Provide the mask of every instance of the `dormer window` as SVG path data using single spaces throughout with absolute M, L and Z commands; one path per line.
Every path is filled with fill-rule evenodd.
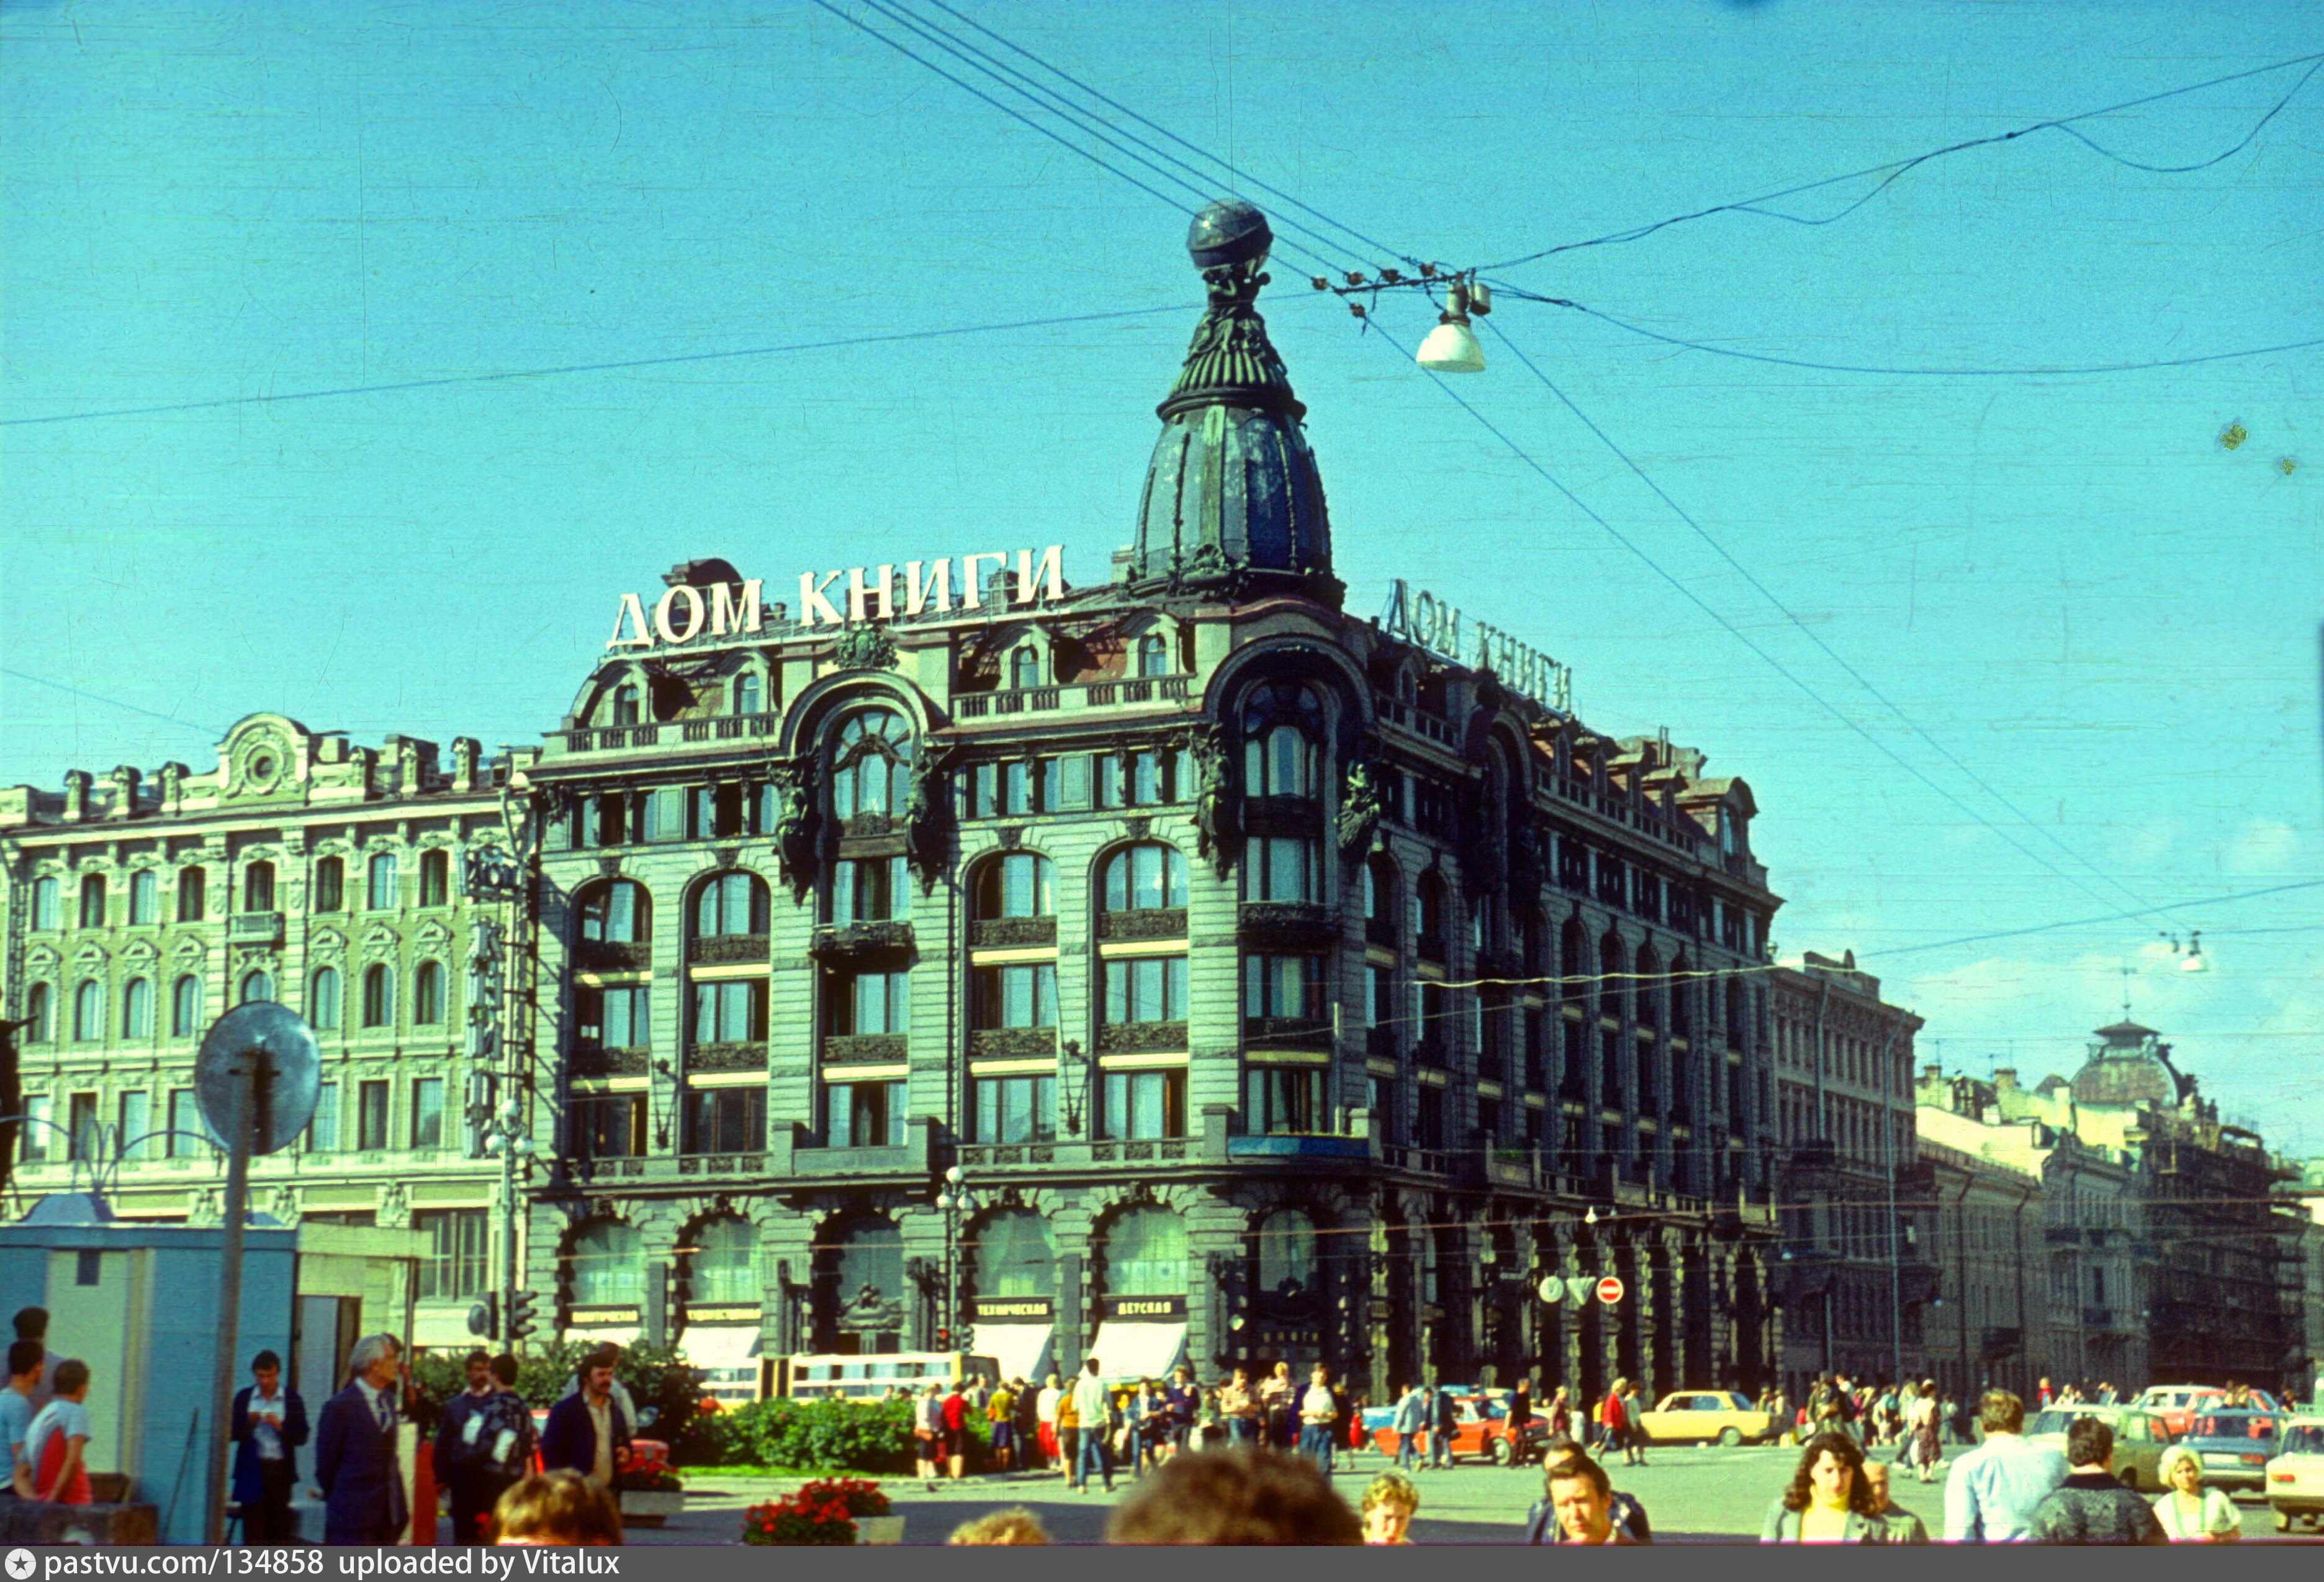
M 1172 671 L 1167 640 L 1158 633 L 1149 633 L 1140 637 L 1138 646 L 1137 674 L 1139 678 L 1152 678 L 1168 675 Z
M 613 696 L 612 724 L 616 726 L 634 726 L 640 721 L 640 691 L 636 683 L 625 683 L 616 689 Z
M 757 714 L 761 711 L 761 689 L 760 679 L 755 673 L 744 672 L 735 677 L 732 696 L 732 712 L 739 716 Z
M 1042 668 L 1038 650 L 1029 643 L 1017 647 L 1010 656 L 1010 687 L 1013 689 L 1028 689 L 1043 685 Z
M 1722 854 L 1730 856 L 1740 855 L 1739 819 L 1733 808 L 1722 808 L 1720 818 L 1720 844 Z

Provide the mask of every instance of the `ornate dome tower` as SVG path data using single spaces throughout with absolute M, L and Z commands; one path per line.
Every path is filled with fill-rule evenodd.
M 1339 608 L 1344 589 L 1332 575 L 1330 531 L 1321 479 L 1300 423 L 1305 414 L 1253 303 L 1269 277 L 1259 272 L 1273 239 L 1265 217 L 1240 200 L 1211 204 L 1190 226 L 1188 247 L 1208 291 L 1208 303 L 1177 380 L 1157 411 L 1165 426 L 1151 461 L 1139 513 L 1131 576 L 1134 588 L 1216 588 L 1226 593 L 1294 591 Z

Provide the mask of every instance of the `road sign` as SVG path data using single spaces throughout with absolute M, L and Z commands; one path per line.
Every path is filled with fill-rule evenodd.
M 1569 1278 L 1566 1282 L 1567 1292 L 1570 1300 L 1578 1305 L 1585 1302 L 1591 1298 L 1596 1282 L 1589 1277 L 1577 1276 Z
M 1564 1281 L 1554 1275 L 1543 1278 L 1536 1289 L 1540 1299 L 1549 1305 L 1556 1305 L 1563 1301 L 1566 1294 Z
M 1595 1291 L 1598 1299 L 1601 1303 L 1609 1306 L 1618 1303 L 1624 1295 L 1625 1288 L 1623 1282 L 1618 1278 L 1608 1276 L 1597 1281 Z
M 285 1006 L 272 1002 L 252 1001 L 230 1010 L 217 1020 L 199 1047 L 194 1078 L 199 1108 L 213 1134 L 233 1148 L 235 1123 L 235 1098 L 245 1076 L 253 1078 L 250 1152 L 272 1154 L 294 1143 L 311 1119 L 318 1097 L 319 1052 L 315 1038 L 300 1017 Z

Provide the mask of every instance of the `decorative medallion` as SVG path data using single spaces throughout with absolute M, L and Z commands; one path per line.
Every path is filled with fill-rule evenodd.
M 897 663 L 898 652 L 894 640 L 882 626 L 860 625 L 848 627 L 834 641 L 831 655 L 834 663 L 841 670 L 878 670 L 892 668 Z

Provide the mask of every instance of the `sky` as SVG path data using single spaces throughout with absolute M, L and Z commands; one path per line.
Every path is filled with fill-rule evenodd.
M 1062 541 L 1070 578 L 1096 582 L 1130 533 L 1157 419 L 1202 300 L 1182 245 L 1187 209 L 1231 191 L 1268 209 L 1279 240 L 1263 310 L 1308 413 L 1351 607 L 1370 614 L 1399 576 L 1572 665 L 1584 719 L 1615 736 L 1664 728 L 1754 789 L 1782 952 L 1850 950 L 1926 1022 L 1919 1054 L 1955 1069 L 2070 1073 L 2126 999 L 2231 1115 L 2292 1152 L 2324 1152 L 2323 346 L 2107 375 L 2024 372 L 2200 357 L 2324 338 L 2324 82 L 2309 60 L 2074 124 L 2104 154 L 2055 128 L 1599 245 L 1523 256 L 2324 51 L 2313 6 L 2008 4 L 1014 4 L 923 0 L 467 6 L 358 0 L 0 0 L 0 782 L 57 787 L 68 769 L 214 763 L 217 735 L 246 713 L 279 709 L 318 729 L 530 744 L 569 708 L 626 593 L 682 560 L 723 555 L 778 590 L 805 570 Z M 1435 313 L 1407 292 L 1352 318 L 1301 246 L 1338 270 L 1493 266 L 1484 373 L 1434 380 L 1407 357 Z M 1065 93 L 966 17 L 1114 100 L 1104 119 L 1197 168 L 1181 188 L 904 29 L 901 7 Z M 875 27 L 1056 134 L 1047 136 L 854 25 Z M 2209 973 L 2181 973 L 2172 945 L 2199 929 Z

